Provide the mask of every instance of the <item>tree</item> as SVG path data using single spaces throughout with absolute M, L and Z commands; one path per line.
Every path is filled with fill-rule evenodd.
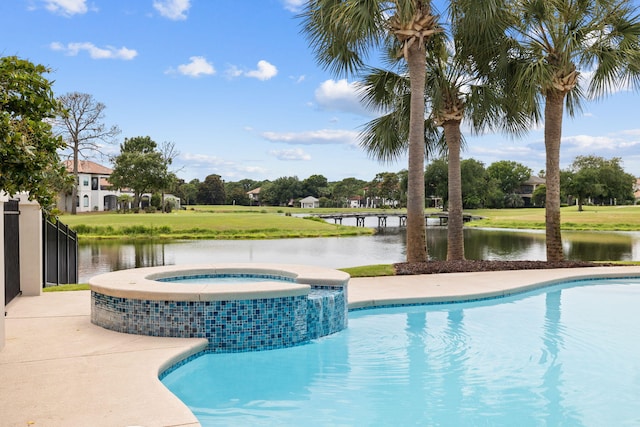
M 166 141 L 162 143 L 159 149 L 163 164 L 163 176 L 161 177 L 159 190 L 161 190 L 161 208 L 162 212 L 170 212 L 165 203 L 165 192 L 176 185 L 177 181 L 177 177 L 175 171 L 170 171 L 169 168 L 173 161 L 180 154 L 175 147 L 175 143 Z
M 45 211 L 52 207 L 55 196 L 55 189 L 50 183 L 65 181 L 65 171 L 56 152 L 65 145 L 61 137 L 54 136 L 50 122 L 60 111 L 60 104 L 55 100 L 51 87 L 52 83 L 44 76 L 51 71 L 42 65 L 37 65 L 14 56 L 0 58 L 0 188 L 11 195 L 20 192 L 29 192 L 29 200 L 36 200 Z
M 596 171 L 590 168 L 586 168 L 575 171 L 567 171 L 567 175 L 565 177 L 565 186 L 567 191 L 576 199 L 578 206 L 578 211 L 583 212 L 583 205 L 586 199 L 591 196 L 594 196 L 598 193 L 596 189 L 601 186 L 597 183 Z
M 224 183 L 220 175 L 212 174 L 206 177 L 204 181 L 199 186 L 196 198 L 198 204 L 211 205 L 221 205 L 225 203 L 226 196 Z
M 599 170 L 599 179 L 603 186 L 601 205 L 602 204 L 614 205 L 619 203 L 632 202 L 636 199 L 633 194 L 636 177 L 625 172 L 622 167 L 622 159 L 615 157 L 608 160 L 603 159 L 603 165 Z
M 486 207 L 487 194 L 489 189 L 489 180 L 483 163 L 474 159 L 466 159 L 461 161 L 460 168 L 461 172 L 463 207 L 467 209 L 476 209 Z
M 424 138 L 426 43 L 433 34 L 441 31 L 436 16 L 432 14 L 431 1 L 413 0 L 402 0 L 391 2 L 384 0 L 359 0 L 353 1 L 309 0 L 301 16 L 304 20 L 303 31 L 308 36 L 319 63 L 338 74 L 355 74 L 365 67 L 364 62 L 369 52 L 383 45 L 396 52 L 406 60 L 410 84 L 410 113 L 408 143 L 407 239 L 407 262 L 426 262 L 428 258 L 426 240 L 424 177 L 425 142 Z
M 543 207 L 545 206 L 546 196 L 546 186 L 545 184 L 537 186 L 532 195 L 532 199 L 534 206 L 539 207 Z
M 73 162 L 73 169 L 72 174 L 76 183 L 78 179 L 78 168 L 80 155 L 85 159 L 89 154 L 102 153 L 101 143 L 113 143 L 115 137 L 121 132 L 116 125 L 108 128 L 103 124 L 105 105 L 95 100 L 91 94 L 72 92 L 59 97 L 58 99 L 64 109 L 56 121 L 56 128 L 66 142 L 66 148 L 71 150 L 71 155 Z M 74 185 L 71 192 L 72 200 L 76 200 L 78 187 Z M 76 204 L 72 203 L 71 214 L 76 214 Z
M 465 54 L 473 57 L 483 73 L 512 76 L 512 87 L 520 99 L 523 113 L 540 119 L 540 107 L 544 101 L 544 133 L 546 156 L 546 233 L 547 261 L 560 261 L 564 258 L 560 227 L 560 148 L 564 110 L 571 116 L 579 109 L 581 100 L 587 95 L 591 98 L 601 96 L 623 85 L 640 88 L 640 19 L 631 0 L 499 0 L 488 2 L 473 0 L 456 1 L 456 10 L 465 23 L 461 27 Z M 591 76 L 585 92 L 581 87 L 580 70 L 589 72 Z M 495 61 L 502 54 L 502 59 Z
M 182 204 L 187 205 L 195 204 L 196 202 L 197 193 L 200 182 L 198 179 L 194 179 L 188 182 L 188 183 L 181 179 L 180 179 L 177 185 L 176 195 L 181 198 Z
M 127 213 L 129 210 L 133 201 L 133 197 L 131 195 L 127 194 L 121 194 L 121 195 L 117 197 L 118 206 L 119 206 L 118 210 L 124 212 L 122 213 Z
M 134 195 L 134 205 L 139 208 L 141 195 L 146 192 L 158 190 L 163 186 L 164 179 L 166 179 L 166 163 L 161 152 L 157 148 L 157 144 L 148 136 L 143 137 L 125 138 L 124 143 L 120 147 L 121 153 L 113 158 L 114 168 L 112 173 L 109 179 L 111 184 L 117 189 L 129 188 L 133 189 Z
M 435 125 L 442 128 L 446 143 L 448 160 L 448 232 L 447 260 L 464 260 L 463 207 L 463 192 L 461 174 L 461 151 L 463 141 L 461 127 L 463 120 L 468 123 L 475 134 L 488 129 L 494 129 L 517 134 L 523 133 L 529 124 L 527 117 L 519 114 L 514 106 L 517 102 L 516 97 L 506 89 L 505 80 L 485 76 L 478 72 L 473 61 L 454 48 L 442 37 L 433 38 L 434 47 L 430 49 L 427 64 L 427 97 L 431 105 L 431 118 Z M 458 34 L 457 27 L 458 21 L 452 21 L 453 35 Z M 464 40 L 455 40 L 454 45 L 460 44 Z
M 245 189 L 244 185 L 240 182 L 225 182 L 225 191 L 226 199 L 225 203 L 228 205 L 240 205 L 247 206 L 250 204 L 250 200 Z
M 517 103 L 511 93 L 507 94 L 504 89 L 505 84 L 502 80 L 485 78 L 476 72 L 474 65 L 468 58 L 457 54 L 456 50 L 450 47 L 444 32 L 430 39 L 427 50 L 426 75 L 426 98 L 431 110 L 426 129 L 433 127 L 442 128 L 448 159 L 448 237 L 447 260 L 464 260 L 463 207 L 460 155 L 463 141 L 461 130 L 462 120 L 468 121 L 475 133 L 490 128 L 517 133 L 523 132 L 529 123 L 525 116 L 511 113 L 517 110 L 512 106 Z M 400 76 L 394 76 L 388 71 L 374 69 L 371 74 L 365 77 L 365 98 L 369 104 L 388 109 L 392 105 L 403 105 L 404 91 L 390 88 L 401 86 L 397 83 L 391 84 L 386 81 L 407 80 Z M 389 143 L 380 143 L 385 140 L 387 133 L 378 131 L 375 124 L 367 127 L 371 135 L 366 137 L 366 141 L 374 150 L 384 146 L 384 153 L 390 151 Z M 407 123 L 406 119 L 398 119 L 395 123 L 402 124 Z M 396 114 L 402 114 L 403 109 L 398 109 Z M 428 134 L 436 135 L 435 129 Z M 427 142 L 436 139 L 427 137 Z
M 303 194 L 312 196 L 317 198 L 328 195 L 328 182 L 327 178 L 322 175 L 315 174 L 310 176 L 306 179 L 302 181 L 302 190 Z
M 261 183 L 257 181 L 250 179 L 243 179 L 237 182 L 242 186 L 242 187 L 245 192 L 247 192 L 256 188 L 260 187 Z
M 565 185 L 568 192 L 576 198 L 578 203 L 578 210 L 582 212 L 584 202 L 588 199 L 593 199 L 603 204 L 613 204 L 619 200 L 623 202 L 633 200 L 633 186 L 635 182 L 635 177 L 623 171 L 619 157 L 608 160 L 597 156 L 577 156 L 567 173 L 568 177 Z
M 363 194 L 363 190 L 367 185 L 366 181 L 352 177 L 348 177 L 333 184 L 331 192 L 332 198 L 338 207 L 343 207 L 347 205 L 348 198 L 358 195 Z
M 442 199 L 442 204 L 444 208 L 447 204 L 448 200 L 448 164 L 446 160 L 442 158 L 433 161 L 426 166 L 424 177 L 427 197 L 438 198 Z
M 302 196 L 302 184 L 296 175 L 291 177 L 281 177 L 262 187 L 260 194 L 261 201 L 273 206 L 286 206 L 295 199 Z
M 487 169 L 487 174 L 498 182 L 500 188 L 505 195 L 516 193 L 520 186 L 531 177 L 532 171 L 530 168 L 517 162 L 513 161 L 502 160 L 492 163 Z
M 383 172 L 377 174 L 368 186 L 368 197 L 378 197 L 383 205 L 387 205 L 390 201 L 395 208 L 400 197 L 400 180 L 397 173 L 390 172 Z

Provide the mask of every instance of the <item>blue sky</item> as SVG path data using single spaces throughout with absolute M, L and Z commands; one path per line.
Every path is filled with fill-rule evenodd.
M 180 154 L 174 165 L 182 179 L 203 179 L 210 173 L 220 174 L 227 182 L 246 178 L 261 180 L 295 175 L 302 179 L 320 173 L 332 181 L 353 177 L 369 181 L 379 172 L 406 169 L 406 158 L 392 164 L 373 161 L 358 147 L 357 136 L 362 125 L 373 117 L 359 105 L 353 81 L 335 77 L 317 65 L 295 16 L 304 0 L 208 1 L 204 0 L 3 0 L 0 5 L 3 24 L 0 30 L 0 55 L 15 55 L 52 68 L 56 96 L 71 92 L 85 92 L 106 105 L 105 123 L 120 127 L 119 143 L 126 137 L 149 136 L 158 143 L 173 142 Z M 640 177 L 640 94 L 623 90 L 600 101 L 588 102 L 576 118 L 565 117 L 561 157 L 562 168 L 567 167 L 577 155 L 598 155 L 606 158 L 621 157 L 626 171 Z M 544 169 L 544 142 L 541 128 L 518 140 L 498 134 L 467 138 L 467 147 L 462 158 L 474 158 L 488 165 L 497 160 L 515 160 L 537 171 Z M 119 146 L 105 147 L 107 154 L 117 154 Z

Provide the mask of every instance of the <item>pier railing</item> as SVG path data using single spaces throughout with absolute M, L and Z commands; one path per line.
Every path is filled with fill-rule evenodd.
M 392 217 L 399 218 L 399 227 L 405 227 L 406 225 L 407 213 L 395 213 L 359 212 L 355 212 L 353 213 L 313 214 L 313 216 L 325 219 L 333 220 L 337 224 L 342 224 L 342 220 L 345 218 L 356 218 L 356 226 L 365 226 L 365 219 L 374 217 L 378 219 L 378 227 L 383 228 L 387 226 L 387 218 Z M 449 216 L 447 212 L 440 212 L 436 213 L 425 213 L 425 219 L 434 218 L 439 220 L 439 225 L 443 226 L 447 225 Z M 469 214 L 463 214 L 463 221 L 466 222 L 482 219 L 482 217 Z

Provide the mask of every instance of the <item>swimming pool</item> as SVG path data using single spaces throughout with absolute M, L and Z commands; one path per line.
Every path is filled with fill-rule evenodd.
M 301 346 L 286 349 L 235 354 L 204 354 L 166 373 L 162 382 L 193 411 L 203 426 L 224 425 L 474 425 L 638 425 L 640 421 L 640 344 L 636 338 L 640 323 L 640 279 L 601 279 L 568 283 L 508 298 L 480 302 L 350 311 L 348 329 Z

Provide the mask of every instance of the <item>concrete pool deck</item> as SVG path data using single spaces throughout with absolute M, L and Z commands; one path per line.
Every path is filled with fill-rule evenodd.
M 0 424 L 4 427 L 109 426 L 198 426 L 198 421 L 185 405 L 163 386 L 158 379 L 158 373 L 175 362 L 206 347 L 206 339 L 164 338 L 124 334 L 110 331 L 90 323 L 90 291 L 44 293 L 36 297 L 17 297 L 6 308 L 6 346 L 0 353 Z M 348 294 L 350 308 L 357 308 L 412 303 L 454 301 L 493 297 L 537 288 L 542 284 L 550 284 L 569 280 L 596 277 L 640 277 L 640 266 L 627 267 L 599 267 L 571 269 L 459 273 L 350 279 Z

